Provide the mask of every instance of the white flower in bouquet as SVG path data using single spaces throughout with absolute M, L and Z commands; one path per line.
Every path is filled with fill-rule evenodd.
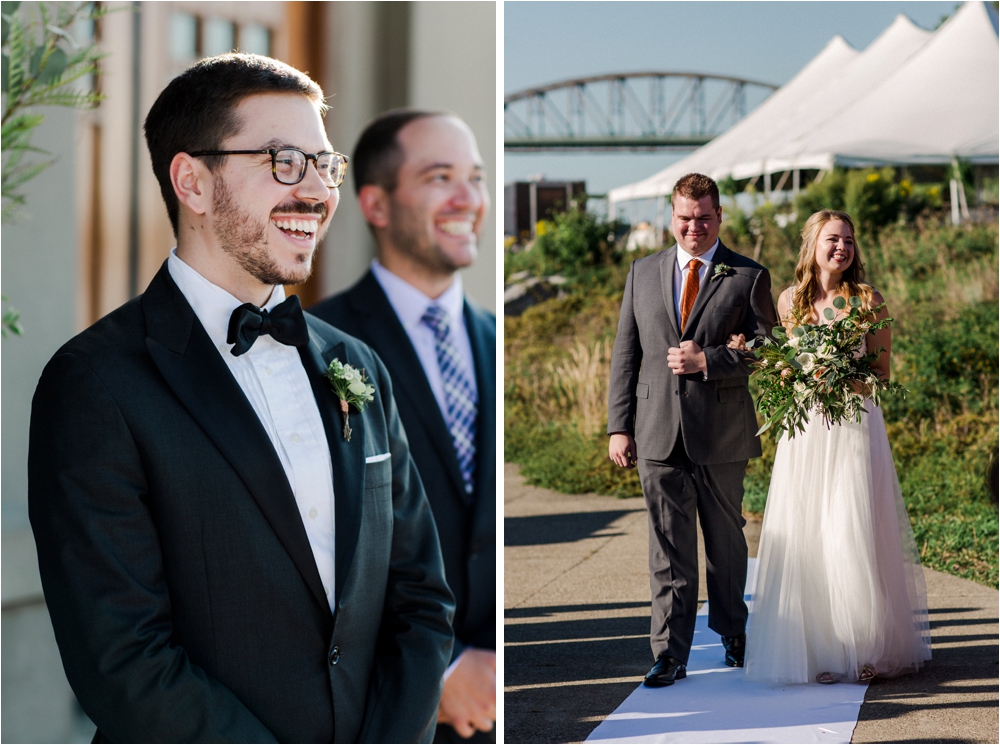
M 816 356 L 811 353 L 805 352 L 795 357 L 795 361 L 799 363 L 804 373 L 811 373 L 816 363 Z

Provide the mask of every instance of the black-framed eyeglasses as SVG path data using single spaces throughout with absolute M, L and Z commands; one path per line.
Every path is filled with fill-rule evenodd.
M 201 151 L 188 153 L 193 157 L 235 155 L 266 154 L 271 156 L 272 174 L 277 182 L 286 185 L 296 185 L 304 179 L 309 161 L 313 162 L 324 184 L 330 188 L 337 188 L 344 182 L 348 160 L 348 156 L 335 152 L 326 152 L 311 154 L 293 148 L 273 149 L 255 150 L 235 150 Z

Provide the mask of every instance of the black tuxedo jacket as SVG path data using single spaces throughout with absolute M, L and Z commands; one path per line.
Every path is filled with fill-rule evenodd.
M 454 659 L 467 645 L 495 650 L 496 606 L 495 527 L 496 484 L 495 445 L 496 319 L 491 313 L 465 300 L 464 316 L 472 347 L 479 401 L 475 488 L 471 500 L 466 493 L 451 436 L 410 339 L 374 275 L 369 271 L 354 287 L 313 307 L 310 312 L 365 341 L 375 349 L 392 376 L 399 412 L 438 527 L 447 579 L 456 599 Z
M 385 368 L 368 346 L 306 314 L 311 343 L 299 349 L 323 418 L 332 458 L 335 499 L 335 612 L 331 613 L 293 495 L 275 450 L 253 409 L 164 265 L 145 292 L 67 343 L 46 366 L 33 399 L 29 457 L 29 504 L 44 591 L 68 678 L 87 715 L 98 725 L 98 741 L 383 742 L 431 741 L 443 674 L 451 654 L 453 601 L 446 585 L 434 521 L 410 455 Z M 352 439 L 344 441 L 335 397 L 323 375 L 332 357 L 367 370 L 376 398 L 362 413 L 351 411 Z

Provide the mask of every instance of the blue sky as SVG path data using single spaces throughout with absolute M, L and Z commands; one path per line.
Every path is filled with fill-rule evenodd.
M 786 83 L 837 34 L 858 50 L 864 49 L 901 13 L 923 28 L 932 29 L 956 8 L 956 2 L 511 2 L 504 3 L 504 93 L 512 93 L 536 85 L 591 75 L 642 70 L 683 70 L 734 76 L 778 84 Z M 604 153 L 570 154 L 507 154 L 504 160 L 506 182 L 538 174 L 557 179 L 586 179 L 589 192 L 596 193 L 649 176 L 683 156 L 676 153 Z

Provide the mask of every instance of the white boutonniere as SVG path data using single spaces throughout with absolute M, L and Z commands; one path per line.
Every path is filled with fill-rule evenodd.
M 341 363 L 337 357 L 330 362 L 326 372 L 326 376 L 333 390 L 340 400 L 340 409 L 343 421 L 343 435 L 346 441 L 350 441 L 352 431 L 349 424 L 349 408 L 352 404 L 359 412 L 363 411 L 366 404 L 372 401 L 375 387 L 367 381 L 367 377 L 363 369 L 359 370 L 348 364 Z
M 714 265 L 714 270 L 710 281 L 714 281 L 727 275 L 732 269 L 729 265 L 720 262 Z

